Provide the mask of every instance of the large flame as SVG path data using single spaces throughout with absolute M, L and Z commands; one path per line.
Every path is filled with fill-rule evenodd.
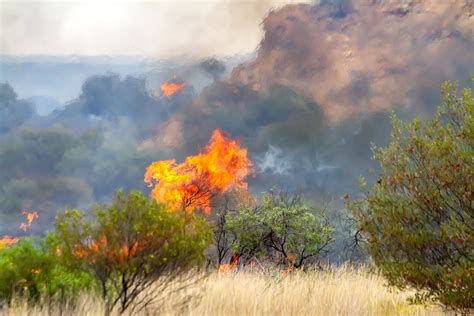
M 247 156 L 247 149 L 241 148 L 237 141 L 230 139 L 217 129 L 213 133 L 210 141 L 203 152 L 195 156 L 189 156 L 182 164 L 177 164 L 175 160 L 158 161 L 153 163 L 147 168 L 144 179 L 149 186 L 155 185 L 151 195 L 157 202 L 166 203 L 174 209 L 182 209 L 190 211 L 196 208 L 202 209 L 207 213 L 211 213 L 210 200 L 216 193 L 228 191 L 230 188 L 247 189 L 245 178 L 251 171 L 252 163 Z
M 186 83 L 185 82 L 177 83 L 169 82 L 165 82 L 160 85 L 160 89 L 163 95 L 168 98 L 172 96 L 179 91 L 183 89 L 186 85 Z

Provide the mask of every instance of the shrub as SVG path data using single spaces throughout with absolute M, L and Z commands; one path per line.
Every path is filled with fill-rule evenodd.
M 57 258 L 54 247 L 54 239 L 51 235 L 48 239 L 28 238 L 24 238 L 17 244 L 0 250 L 0 298 L 8 303 L 16 296 L 26 297 L 32 303 L 36 302 L 41 298 L 51 300 L 57 298 L 61 300 L 67 297 L 71 303 L 71 300 L 79 291 L 87 289 L 91 290 L 94 286 L 94 281 L 91 275 L 85 272 L 71 269 L 62 264 Z
M 121 313 L 132 307 L 132 312 L 145 307 L 152 302 L 159 287 L 156 281 L 167 282 L 173 280 L 184 272 L 204 262 L 204 251 L 212 238 L 210 229 L 203 219 L 191 214 L 186 215 L 170 212 L 165 205 L 159 204 L 145 197 L 140 192 L 131 192 L 127 195 L 120 191 L 111 205 L 100 205 L 96 207 L 93 218 L 88 220 L 83 213 L 76 210 L 68 210 L 58 218 L 56 223 L 57 233 L 61 241 L 60 247 L 63 258 L 67 260 L 72 267 L 80 267 L 87 271 L 91 271 L 100 284 L 102 296 L 106 303 L 106 312 L 110 313 L 117 304 Z
M 418 290 L 415 300 L 437 299 L 447 307 L 462 310 L 474 308 L 474 159 L 474 99 L 470 89 L 464 89 L 459 98 L 457 88 L 451 83 L 446 83 L 443 88 L 445 102 L 431 122 L 423 123 L 416 119 L 404 128 L 401 122 L 393 117 L 393 131 L 391 143 L 385 148 L 374 149 L 376 160 L 380 163 L 381 171 L 380 178 L 361 200 L 348 200 L 347 205 L 359 222 L 359 227 L 367 242 L 366 246 L 375 263 L 391 284 L 401 288 L 411 286 Z
M 253 258 L 263 254 L 263 242 L 265 238 L 269 233 L 267 229 L 263 224 L 259 207 L 243 207 L 235 211 L 230 211 L 225 216 L 225 223 L 224 230 L 227 231 L 229 247 L 233 253 L 233 254 L 229 262 L 234 263 L 236 257 L 242 264 Z
M 302 198 L 298 195 L 289 195 L 281 192 L 277 193 L 272 192 L 264 195 L 261 204 L 254 208 L 245 207 L 235 212 L 228 212 L 226 220 L 226 228 L 233 237 L 232 242 L 232 248 L 240 258 L 249 259 L 255 256 L 266 256 L 278 259 L 281 264 L 289 265 L 295 268 L 301 267 L 307 259 L 317 257 L 332 241 L 332 229 L 328 224 L 322 213 L 308 207 L 303 202 Z
M 304 204 L 301 196 L 297 195 L 291 196 L 283 193 L 277 194 L 271 193 L 265 195 L 261 206 L 263 217 L 263 223 L 269 232 L 264 241 L 267 246 L 281 255 L 285 263 L 291 263 L 295 268 L 299 268 L 308 259 L 320 255 L 332 241 L 331 237 L 333 229 L 329 226 L 322 213 L 318 213 L 317 210 L 310 208 Z

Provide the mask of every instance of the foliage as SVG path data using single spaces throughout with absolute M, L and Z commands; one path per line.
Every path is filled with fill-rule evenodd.
M 265 195 L 261 207 L 263 216 L 263 223 L 268 229 L 269 233 L 265 239 L 266 245 L 282 255 L 285 262 L 291 263 L 294 267 L 299 268 L 303 264 L 305 260 L 321 253 L 332 241 L 331 235 L 333 229 L 327 223 L 321 213 L 315 216 L 315 211 L 303 204 L 302 198 L 298 195 L 290 196 L 282 193 L 278 194 L 271 193 Z
M 136 309 L 143 308 L 153 301 L 157 281 L 167 282 L 178 277 L 181 273 L 194 267 L 204 261 L 204 251 L 212 239 L 210 230 L 204 220 L 191 214 L 183 215 L 168 211 L 167 207 L 148 199 L 138 192 L 131 192 L 127 195 L 120 191 L 111 205 L 98 205 L 92 219 L 87 219 L 82 212 L 75 210 L 68 210 L 57 219 L 56 227 L 61 241 L 60 246 L 62 254 L 72 267 L 79 267 L 92 272 L 99 282 L 108 313 L 118 304 L 121 313 L 129 308 Z
M 437 299 L 445 306 L 460 310 L 474 308 L 474 159 L 474 100 L 471 89 L 463 89 L 460 96 L 454 83 L 445 83 L 443 87 L 444 101 L 437 114 L 430 122 L 424 123 L 417 119 L 403 127 L 402 123 L 394 117 L 392 140 L 389 146 L 382 148 L 374 148 L 375 158 L 380 164 L 381 170 L 380 178 L 363 199 L 355 200 L 348 199 L 347 205 L 359 222 L 360 231 L 367 241 L 367 248 L 374 261 L 392 285 L 402 288 L 410 286 L 418 290 L 415 300 Z
M 288 195 L 284 193 L 276 193 L 272 192 L 264 194 L 262 202 L 254 208 L 244 207 L 235 212 L 229 212 L 226 218 L 226 228 L 233 237 L 232 247 L 239 257 L 249 259 L 254 256 L 266 256 L 280 259 L 280 263 L 298 268 L 302 266 L 307 259 L 318 256 L 332 241 L 332 229 L 326 222 L 322 213 L 308 207 L 303 202 L 302 198 L 298 195 Z
M 238 256 L 240 262 L 245 262 L 256 256 L 261 256 L 263 253 L 263 241 L 268 234 L 267 227 L 263 226 L 262 216 L 258 207 L 242 207 L 236 211 L 232 211 L 227 214 L 226 213 L 224 230 L 228 231 L 227 235 L 232 236 L 227 240 L 229 241 L 231 250 Z
M 372 164 L 368 158 L 369 139 L 381 142 L 387 137 L 385 112 L 367 113 L 356 118 L 328 126 L 320 106 L 290 87 L 272 86 L 258 93 L 250 86 L 218 81 L 201 92 L 199 97 L 190 89 L 170 99 L 155 97 L 147 91 L 145 80 L 108 74 L 86 79 L 79 95 L 47 116 L 21 114 L 21 120 L 11 119 L 9 108 L 21 109 L 20 103 L 33 107 L 29 101 L 13 97 L 14 91 L 7 84 L 0 88 L 0 102 L 6 107 L 5 117 L 0 108 L 0 121 L 17 122 L 0 129 L 0 220 L 7 226 L 16 223 L 20 209 L 34 209 L 42 214 L 42 228 L 54 216 L 57 209 L 86 207 L 94 201 L 110 201 L 117 187 L 127 190 L 132 188 L 146 192 L 146 186 L 143 180 L 143 171 L 150 161 L 175 158 L 196 149 L 196 144 L 204 145 L 213 129 L 223 127 L 249 148 L 249 154 L 257 159 L 266 156 L 267 145 L 271 144 L 280 151 L 276 166 L 263 170 L 256 168 L 259 175 L 252 183 L 253 187 L 263 187 L 270 182 L 278 186 L 293 189 L 305 182 L 304 187 L 313 194 L 340 192 L 341 186 L 349 186 L 359 174 L 359 168 Z M 219 65 L 211 62 L 207 70 L 220 75 Z M 162 126 L 165 137 L 156 137 L 156 126 Z M 182 126 L 181 134 L 171 131 L 177 126 Z M 200 106 L 189 107 L 193 98 Z M 318 162 L 311 160 L 316 154 Z M 173 118 L 164 125 L 174 112 Z
M 21 209 L 34 209 L 52 219 L 57 209 L 62 209 L 66 206 L 75 207 L 79 205 L 89 205 L 95 200 L 101 201 L 108 200 L 113 196 L 118 183 L 121 187 L 128 188 L 132 187 L 143 191 L 147 187 L 143 182 L 143 171 L 150 160 L 161 155 L 154 150 L 138 149 L 139 144 L 130 137 L 126 138 L 126 130 L 119 136 L 114 134 L 114 138 L 105 139 L 100 129 L 91 129 L 77 133 L 68 128 L 56 127 L 49 128 L 23 128 L 4 136 L 0 137 L 0 176 L 2 180 L 0 184 L 0 220 L 9 223 L 16 221 L 15 217 Z
M 33 302 L 39 301 L 40 297 L 51 299 L 73 298 L 75 294 L 82 290 L 88 289 L 92 290 L 94 286 L 94 281 L 91 275 L 85 272 L 72 269 L 62 264 L 61 260 L 58 259 L 54 245 L 56 243 L 54 235 L 50 235 L 47 239 L 29 238 L 23 238 L 18 244 L 0 249 L 0 298 L 10 304 L 13 297 L 17 295 L 26 298 Z

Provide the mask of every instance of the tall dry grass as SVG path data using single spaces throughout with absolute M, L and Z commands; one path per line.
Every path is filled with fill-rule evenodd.
M 410 293 L 397 292 L 386 287 L 383 278 L 374 274 L 368 273 L 365 268 L 342 267 L 323 271 L 297 272 L 284 277 L 279 271 L 255 269 L 221 274 L 213 273 L 208 277 L 184 290 L 169 295 L 163 294 L 160 306 L 151 306 L 147 314 L 172 315 L 443 315 L 441 309 L 435 306 L 412 306 L 406 300 Z M 63 315 L 102 315 L 104 310 L 102 303 L 98 300 L 85 295 L 76 307 L 63 306 L 62 311 Z M 32 307 L 20 300 L 11 308 L 2 310 L 2 313 L 13 315 L 39 315 L 60 314 L 59 306 L 51 306 L 48 312 L 47 304 L 37 307 Z M 182 286 L 182 283 L 171 284 L 170 288 Z

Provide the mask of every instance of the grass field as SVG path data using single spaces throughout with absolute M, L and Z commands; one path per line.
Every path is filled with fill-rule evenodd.
M 247 271 L 220 273 L 213 273 L 201 281 L 201 276 L 195 276 L 191 288 L 163 297 L 160 306 L 152 306 L 146 315 L 216 315 L 443 315 L 442 310 L 435 306 L 414 306 L 407 302 L 408 293 L 402 293 L 388 289 L 381 277 L 369 273 L 363 268 L 342 267 L 323 272 L 319 271 L 294 273 L 285 277 L 279 271 L 255 269 Z M 77 306 L 73 308 L 45 305 L 32 308 L 22 300 L 18 300 L 13 308 L 1 310 L 0 314 L 15 315 L 45 315 L 62 313 L 66 315 L 102 315 L 104 309 L 100 301 L 84 294 Z M 177 283 L 170 287 L 182 285 Z

